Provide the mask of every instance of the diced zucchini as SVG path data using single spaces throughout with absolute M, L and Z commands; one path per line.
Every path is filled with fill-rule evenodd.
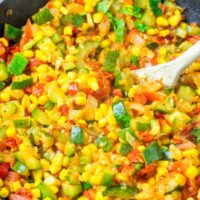
M 155 16 L 159 16 L 162 15 L 162 11 L 160 7 L 159 6 L 159 2 L 160 4 L 161 0 L 149 0 L 149 4 Z
M 65 133 L 67 132 L 61 131 L 58 133 L 57 139 L 59 142 L 66 143 L 68 139 L 68 135 Z
M 25 158 L 24 153 L 20 151 L 16 151 L 15 153 L 14 151 L 14 155 L 15 159 L 24 165 L 25 165 Z
M 0 82 L 0 91 L 4 90 L 6 86 L 6 82 Z
M 91 187 L 92 189 L 92 184 L 88 182 L 84 182 L 82 183 L 83 191 L 90 189 Z
M 49 187 L 44 183 L 42 181 L 37 187 L 39 188 L 41 195 L 41 199 L 43 200 L 44 199 L 48 199 L 46 198 L 53 200 L 57 199 L 56 198 L 56 197 Z
M 80 27 L 83 23 L 85 20 L 85 16 L 79 15 L 80 14 L 75 14 L 71 16 L 71 18 L 72 24 L 76 26 L 76 27 Z
M 81 185 L 71 185 L 67 183 L 63 183 L 62 186 L 63 191 L 65 195 L 71 198 L 75 197 L 83 191 L 81 190 L 83 190 Z
M 18 108 L 17 109 L 17 105 L 13 102 L 6 102 L 8 103 L 4 103 L 1 108 L 2 114 L 2 116 L 10 116 L 16 113 Z
M 143 152 L 144 157 L 145 161 L 148 165 L 152 163 L 153 162 L 160 160 L 163 156 L 162 151 L 160 147 L 157 142 L 152 142 Z
M 44 8 L 42 9 L 37 13 L 32 16 L 33 21 L 37 24 L 40 25 L 52 20 L 53 18 L 53 16 L 48 8 Z
M 4 26 L 4 33 L 5 37 L 9 39 L 10 40 L 15 41 L 13 42 L 18 42 L 21 37 L 23 32 L 22 31 L 22 30 L 11 25 L 6 23 Z
M 132 149 L 133 148 L 129 145 L 131 144 L 126 143 L 122 143 L 120 147 L 120 151 L 121 155 L 126 156 Z
M 158 44 L 154 42 L 150 42 L 146 44 L 147 48 L 151 50 L 155 50 L 158 46 Z
M 52 122 L 51 121 L 46 114 L 47 113 L 45 113 L 41 110 L 37 108 L 36 108 L 32 111 L 32 115 L 33 119 L 34 119 L 39 123 L 43 125 L 48 125 Z
M 138 58 L 137 56 L 133 54 L 132 56 L 131 54 L 131 63 L 137 66 L 138 66 L 139 63 Z
M 6 131 L 8 127 L 4 125 L 5 126 L 1 126 L 0 129 L 0 144 L 6 137 Z
M 115 118 L 121 128 L 128 128 L 130 125 L 130 120 L 131 120 L 130 116 L 126 110 L 126 109 L 122 101 L 120 101 L 122 100 L 118 101 L 112 104 L 112 108 L 114 115 Z
M 104 136 L 103 135 L 99 135 L 101 136 L 98 136 L 97 140 L 95 141 L 97 142 L 95 142 L 98 147 L 103 149 L 105 152 L 109 152 L 112 146 L 112 144 L 110 140 Z
M 140 131 L 144 131 L 150 129 L 151 125 L 150 122 L 136 122 L 136 129 Z
M 44 105 L 44 107 L 45 109 L 50 110 L 54 108 L 55 104 L 55 103 L 50 100 Z
M 9 74 L 10 75 L 8 70 L 6 66 L 6 63 L 4 62 L 0 62 L 0 82 L 2 82 L 9 78 Z
M 125 186 L 112 186 L 114 187 L 109 187 L 105 189 L 107 190 L 104 190 L 102 194 L 105 196 L 117 197 L 120 198 L 125 199 L 133 197 L 137 192 L 137 189 L 135 187 Z
M 146 9 L 142 17 L 141 21 L 146 24 L 146 25 L 150 27 L 155 26 L 156 22 L 156 17 L 154 15 L 152 10 L 151 9 L 147 9 L 147 11 Z
M 193 129 L 191 129 L 193 130 L 189 133 L 195 136 L 196 137 L 200 137 L 200 127 L 196 127 Z
M 113 174 L 105 172 L 102 179 L 101 184 L 101 185 L 106 186 L 110 186 L 112 184 L 113 178 Z
M 16 53 L 8 66 L 8 70 L 15 75 L 17 75 L 17 76 L 22 74 L 22 73 L 25 69 L 28 63 L 28 59 L 25 57 L 24 57 L 22 53 Z
M 18 128 L 27 128 L 31 126 L 31 119 L 28 117 L 23 117 L 25 118 L 16 119 L 15 118 L 13 122 L 15 127 Z
M 71 131 L 71 142 L 75 144 L 84 144 L 84 137 L 82 128 L 78 126 L 72 126 Z
M 20 89 L 24 89 L 32 85 L 33 81 L 33 78 L 29 76 L 25 76 L 21 75 L 23 76 L 19 76 L 15 78 L 11 84 L 11 89 L 14 90 Z
M 133 143 L 135 140 L 136 136 L 134 131 L 129 128 L 126 128 L 119 131 L 119 136 L 122 140 L 123 138 L 123 141 L 130 144 L 131 145 L 133 145 Z
M 162 102 L 158 101 L 156 101 L 152 103 L 153 110 L 156 112 L 165 113 L 171 113 L 173 110 L 170 106 L 166 104 L 165 106 Z
M 192 101 L 194 98 L 196 94 L 194 90 L 190 87 L 185 85 L 181 85 L 178 89 L 178 90 L 177 94 L 179 99 L 182 99 L 186 101 L 192 102 Z
M 160 133 L 160 125 L 158 121 L 159 120 L 153 119 L 150 121 L 151 129 L 150 131 L 152 135 L 156 135 Z
M 51 37 L 51 41 L 52 40 L 54 44 L 56 44 L 64 40 L 62 38 L 58 33 L 56 33 Z
M 143 1 L 139 0 L 135 0 L 134 2 L 134 6 L 136 6 L 144 9 L 145 10 L 146 9 L 148 4 L 148 0 L 141 0 Z
M 52 147 L 54 143 L 54 139 L 53 135 L 50 135 L 49 133 L 42 131 L 41 134 L 41 138 L 42 144 L 44 149 L 47 149 L 51 147 L 51 145 Z
M 27 167 L 23 164 L 21 162 L 17 161 L 12 168 L 14 171 L 24 176 L 28 176 L 29 173 Z
M 41 165 L 39 159 L 38 159 L 33 156 L 29 156 L 25 158 L 25 163 L 26 167 L 30 170 L 34 170 L 42 168 L 41 167 Z

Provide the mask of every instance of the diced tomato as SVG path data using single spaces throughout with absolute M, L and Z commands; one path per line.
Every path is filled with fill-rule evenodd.
M 129 151 L 128 157 L 129 161 L 135 163 L 139 163 L 137 162 L 143 163 L 143 158 L 140 151 L 136 148 L 134 149 L 130 152 Z
M 13 54 L 17 52 L 20 52 L 20 48 L 18 44 L 13 44 L 15 45 L 10 46 L 8 49 L 7 53 L 9 54 Z
M 199 188 L 200 186 L 200 176 L 199 174 L 196 178 L 196 183 Z
M 131 70 L 136 70 L 137 68 L 137 66 L 133 64 L 131 64 L 130 67 Z
M 139 103 L 144 105 L 148 103 L 148 101 L 147 97 L 143 94 L 135 94 L 134 99 L 135 102 Z
M 156 163 L 153 163 L 147 166 L 143 169 L 138 172 L 136 176 L 137 180 L 144 181 L 150 178 L 156 174 L 157 163 L 156 165 Z
M 1 57 L 5 54 L 6 50 L 4 46 L 0 43 L 0 57 Z
M 194 44 L 200 40 L 200 36 L 196 35 L 192 35 L 194 36 L 189 36 L 188 35 L 187 40 Z
M 146 97 L 149 102 L 158 101 L 160 98 L 159 97 L 156 93 L 152 92 L 146 92 L 148 91 L 144 92 L 145 97 Z
M 126 176 L 132 176 L 135 171 L 135 167 L 132 165 L 124 165 L 121 170 L 122 175 L 123 174 L 126 174 Z
M 165 115 L 163 113 L 155 112 L 155 117 L 158 119 L 164 119 Z
M 188 178 L 187 177 L 186 185 L 183 187 L 182 192 L 182 198 L 180 199 L 185 200 L 187 200 L 192 197 L 195 199 L 197 199 L 194 197 L 197 197 L 198 188 L 196 184 L 196 180 L 192 180 Z
M 1 164 L 0 165 L 0 177 L 1 179 L 5 179 L 9 172 L 9 167 L 11 166 L 7 163 L 3 163 Z
M 145 131 L 140 131 L 138 135 L 138 136 L 142 141 L 146 142 L 150 142 L 154 140 L 154 137 L 151 135 L 149 130 Z
M 26 88 L 25 87 L 24 91 L 29 94 L 33 93 L 32 92 L 32 87 L 31 86 Z
M 55 78 L 52 76 L 48 75 L 47 77 L 46 75 L 46 82 L 52 82 Z
M 68 91 L 69 95 L 73 96 L 77 94 L 78 90 L 79 90 L 77 84 L 75 83 L 73 83 L 69 86 Z
M 39 66 L 39 65 L 43 64 L 43 61 L 42 61 L 35 57 L 34 57 L 30 59 L 28 65 L 28 66 L 30 69 L 31 70 L 35 67 Z
M 121 89 L 114 89 L 112 93 L 114 96 L 117 96 L 121 98 L 122 96 L 123 98 L 123 95 Z
M 84 5 L 85 4 L 84 0 L 76 0 L 75 2 L 79 4 Z
M 33 95 L 35 95 L 37 97 L 41 96 L 44 91 L 44 84 L 42 83 L 38 83 L 36 84 L 32 87 L 32 91 Z
M 6 176 L 6 180 L 10 185 L 10 183 L 15 182 L 19 180 L 20 180 L 20 175 L 17 173 L 13 171 L 9 171 L 7 178 Z
M 169 169 L 170 172 L 176 172 L 183 173 L 184 174 L 187 168 L 187 165 L 186 167 L 182 161 L 177 161 L 175 162 L 171 162 L 168 169 Z
M 28 19 L 25 26 L 24 33 L 24 34 L 20 41 L 20 47 L 21 49 L 24 45 L 25 44 L 32 38 L 32 30 L 31 21 L 32 20 Z
M 17 190 L 16 193 L 17 194 L 24 197 L 28 199 L 32 199 L 33 196 L 30 190 L 30 189 L 25 188 L 21 188 Z
M 64 104 L 59 107 L 59 111 L 62 115 L 67 116 L 68 114 L 68 110 L 69 110 L 67 105 L 65 104 Z
M 122 1 L 126 4 L 132 5 L 133 3 L 133 1 L 131 0 L 124 0 Z
M 2 145 L 2 149 L 5 150 L 7 148 L 14 149 L 12 150 L 17 150 L 18 148 L 18 146 L 20 143 L 21 142 L 19 138 L 15 137 L 11 137 L 7 138 L 7 139 L 3 141 Z
M 88 189 L 90 190 L 87 190 L 83 192 L 83 196 L 85 197 L 89 200 L 94 200 L 95 199 L 95 195 L 92 189 Z
M 16 194 L 11 194 L 9 198 L 9 200 L 30 200 L 30 198 L 27 198 L 23 196 Z

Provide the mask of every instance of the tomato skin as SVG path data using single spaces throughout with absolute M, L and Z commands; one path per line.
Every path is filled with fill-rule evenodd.
M 52 82 L 55 78 L 52 76 L 48 75 L 47 77 L 46 75 L 46 82 Z
M 78 92 L 78 87 L 76 83 L 73 83 L 69 86 L 68 91 L 69 95 L 73 96 L 77 94 Z
M 26 188 L 21 188 L 17 190 L 16 193 L 17 194 L 24 197 L 28 199 L 32 199 L 33 196 L 30 190 Z
M 11 194 L 9 198 L 9 200 L 29 200 L 31 199 L 17 194 Z
M 62 115 L 67 116 L 68 114 L 68 110 L 69 110 L 67 105 L 65 104 L 64 104 L 59 107 L 59 111 Z
M 151 92 L 144 92 L 144 94 L 148 101 L 151 102 L 160 100 L 159 96 L 155 93 Z
M 32 88 L 32 92 L 34 96 L 35 95 L 37 97 L 41 96 L 44 91 L 44 84 L 40 83 L 35 84 Z
M 4 180 L 7 176 L 9 172 L 9 167 L 10 167 L 9 163 L 3 163 L 1 164 L 0 165 L 0 178 Z
M 123 95 L 121 89 L 114 89 L 112 93 L 113 93 L 114 96 L 117 96 L 121 98 L 122 96 L 123 98 Z
M 30 59 L 28 65 L 28 66 L 30 69 L 31 70 L 35 67 L 39 66 L 39 65 L 43 64 L 43 62 L 37 58 L 35 57 L 34 57 Z
M 140 104 L 144 105 L 148 103 L 148 100 L 144 94 L 136 94 L 134 98 L 134 102 L 140 103 Z
M 24 33 L 24 34 L 20 41 L 20 46 L 21 50 L 24 45 L 25 44 L 32 38 L 32 32 L 31 25 L 31 21 L 32 20 L 28 19 L 25 26 Z
M 138 163 L 139 162 L 143 163 L 143 158 L 140 152 L 136 147 L 135 149 L 133 149 L 130 153 L 129 151 L 128 157 L 129 161 L 134 163 Z
M 11 137 L 7 138 L 7 139 L 3 141 L 2 145 L 2 149 L 5 150 L 7 148 L 13 149 L 16 150 L 18 149 L 18 146 L 20 141 L 18 141 L 18 138 Z

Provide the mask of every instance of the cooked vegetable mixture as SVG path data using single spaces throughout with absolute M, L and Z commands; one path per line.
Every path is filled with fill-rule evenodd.
M 84 200 L 118 200 L 125 199 L 148 200 L 191 200 L 200 199 L 200 59 L 192 64 L 183 74 L 175 88 L 167 88 L 162 84 L 162 80 L 154 81 L 140 80 L 132 74 L 132 70 L 151 66 L 169 61 L 177 57 L 200 39 L 200 28 L 194 23 L 190 24 L 184 23 L 183 9 L 175 5 L 173 0 L 50 0 L 45 7 L 28 19 L 26 25 L 21 29 L 5 24 L 4 36 L 0 38 L 0 199 L 21 200 L 69 200 L 73 199 Z

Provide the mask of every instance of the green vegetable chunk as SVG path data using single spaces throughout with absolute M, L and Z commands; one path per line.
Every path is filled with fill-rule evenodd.
M 67 183 L 63 183 L 62 186 L 63 191 L 65 195 L 70 197 L 72 198 L 76 196 L 82 192 L 82 190 L 83 190 L 81 185 L 71 185 Z
M 136 129 L 140 131 L 144 131 L 150 129 L 151 125 L 149 122 L 137 122 L 136 125 Z
M 193 129 L 191 129 L 193 130 L 189 133 L 195 136 L 196 137 L 200 137 L 200 127 L 196 127 Z
M 45 109 L 50 110 L 54 108 L 55 104 L 55 103 L 50 100 L 44 105 L 44 107 Z
M 123 139 L 124 142 L 131 144 L 134 139 L 135 141 L 136 135 L 135 137 L 135 132 L 129 128 L 126 128 L 119 131 L 119 136 L 122 140 Z
M 14 122 L 14 126 L 17 128 L 27 128 L 31 126 L 31 121 L 29 117 L 25 117 L 20 119 L 16 119 L 12 122 Z
M 84 144 L 84 137 L 82 128 L 78 126 L 72 126 L 71 131 L 71 142 L 75 144 Z
M 112 174 L 105 172 L 102 179 L 101 184 L 101 185 L 106 186 L 110 186 L 112 184 L 113 176 Z
M 120 100 L 118 101 L 114 103 L 113 102 L 112 108 L 115 118 L 121 128 L 128 128 L 130 123 L 131 118 L 126 110 L 124 105 L 122 101 Z
M 131 54 L 131 63 L 137 66 L 138 66 L 139 62 L 138 57 L 137 56 L 133 54 L 132 56 Z
M 129 145 L 131 144 L 126 143 L 122 143 L 120 149 L 120 153 L 124 156 L 126 156 L 132 149 L 133 148 Z
M 25 57 L 24 57 L 22 53 L 16 53 L 8 66 L 8 70 L 15 75 L 17 75 L 17 76 L 22 74 L 22 73 L 26 67 L 28 63 L 28 59 Z
M 6 63 L 4 62 L 0 62 L 0 82 L 2 82 L 9 78 L 9 74 L 8 70 L 6 66 Z
M 181 85 L 178 90 L 177 94 L 179 99 L 182 99 L 186 101 L 192 102 L 192 101 L 194 98 L 196 94 L 194 90 L 190 87 L 185 85 Z
M 15 41 L 13 42 L 17 42 L 19 41 L 21 37 L 23 32 L 22 31 L 22 30 L 13 26 L 9 24 L 5 24 L 4 27 L 4 31 L 5 37 L 9 39 L 10 40 Z
M 48 8 L 44 8 L 42 9 L 37 13 L 32 16 L 32 20 L 37 24 L 40 25 L 52 20 L 53 18 L 53 16 Z
M 47 113 L 45 113 L 41 110 L 37 108 L 36 108 L 32 111 L 32 115 L 33 119 L 34 119 L 38 122 L 43 125 L 48 125 L 52 122 L 51 121 L 46 114 Z
M 157 142 L 152 142 L 143 152 L 143 153 L 145 160 L 145 161 L 148 165 L 151 164 L 151 163 L 161 159 L 163 156 L 162 150 L 158 144 Z
M 137 29 L 141 32 L 143 33 L 147 31 L 147 27 L 149 27 L 144 23 L 140 23 L 139 21 L 135 21 L 134 24 Z
M 140 7 L 134 6 L 127 6 L 123 8 L 122 8 L 121 12 L 124 14 L 134 16 L 136 18 L 141 18 L 142 16 L 142 12 L 141 14 L 142 10 Z
M 45 183 L 41 182 L 37 187 L 40 189 L 41 195 L 41 199 L 50 198 L 51 200 L 55 200 L 56 198 L 54 194 Z
M 29 174 L 28 171 L 27 167 L 23 164 L 21 162 L 17 161 L 14 165 L 12 169 L 18 173 L 25 176 Z
M 116 41 L 119 42 L 123 42 L 124 38 L 125 28 L 125 24 L 124 20 L 119 18 L 115 18 L 111 13 L 107 13 L 107 15 L 110 20 L 115 32 L 116 37 Z
M 96 143 L 98 147 L 103 149 L 105 152 L 109 152 L 111 148 L 112 145 L 110 140 L 104 136 L 102 135 L 101 135 L 97 138 Z
M 149 48 L 151 50 L 155 50 L 158 46 L 158 44 L 154 42 L 149 42 L 148 44 L 147 42 L 147 46 L 146 44 L 147 48 Z
M 32 85 L 33 81 L 33 78 L 28 76 L 23 76 L 25 77 L 17 77 L 11 84 L 11 90 L 24 89 Z
M 105 196 L 108 196 L 122 198 L 128 198 L 133 197 L 133 194 L 134 196 L 137 192 L 137 189 L 135 187 L 127 186 L 116 186 L 112 187 L 109 187 L 105 190 L 104 190 L 102 194 Z
M 73 15 L 72 14 L 71 20 L 73 25 L 77 26 L 75 27 L 80 27 L 83 23 L 85 21 L 85 17 L 81 15 L 77 14 Z
M 6 83 L 4 82 L 0 82 L 0 91 L 1 91 L 6 87 Z
M 118 56 L 119 58 L 119 51 L 109 51 L 106 56 L 106 57 L 103 67 L 104 70 L 110 72 L 114 72 L 116 67 Z
M 112 3 L 112 1 L 108 0 L 102 0 L 104 1 L 100 1 L 97 5 L 97 11 L 102 11 L 103 13 L 107 13 L 107 12 L 109 9 Z
M 39 159 L 35 158 L 37 157 L 31 156 L 29 156 L 25 158 L 25 163 L 26 167 L 30 170 L 34 170 L 42 168 L 41 167 L 41 165 Z
M 149 0 L 149 2 L 151 9 L 152 9 L 155 16 L 159 16 L 162 15 L 162 11 L 160 7 L 159 9 L 159 3 L 162 1 L 160 0 Z
M 84 191 L 89 189 L 92 188 L 92 184 L 88 182 L 83 182 L 82 185 Z

